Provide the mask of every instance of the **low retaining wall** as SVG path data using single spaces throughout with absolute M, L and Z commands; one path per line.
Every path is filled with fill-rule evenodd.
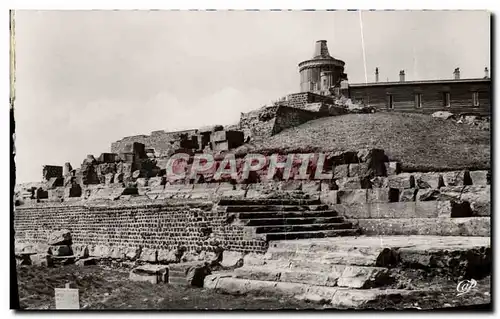
M 40 203 L 29 206 L 16 208 L 14 222 L 16 242 L 31 243 L 46 243 L 49 235 L 53 230 L 68 229 L 72 233 L 73 241 L 76 245 L 101 246 L 112 247 L 116 246 L 141 248 L 159 251 L 163 250 L 168 251 L 174 250 L 181 246 L 192 252 L 212 251 L 219 246 L 227 250 L 246 252 L 265 252 L 268 244 L 263 240 L 255 239 L 251 228 L 227 223 L 225 213 L 217 211 L 216 207 L 210 202 L 185 201 L 181 203 L 164 201 L 160 202 L 150 201 L 146 203 L 136 203 L 112 202 L 100 203 L 88 202 L 56 204 L 52 203 Z

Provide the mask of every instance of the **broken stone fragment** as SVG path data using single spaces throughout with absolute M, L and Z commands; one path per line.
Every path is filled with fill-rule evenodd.
M 145 265 L 134 268 L 130 271 L 129 278 L 132 281 L 142 281 L 149 282 L 153 284 L 164 283 L 168 282 L 169 271 L 168 266 L 160 265 Z
M 427 173 L 416 173 L 414 174 L 416 187 L 420 189 L 437 189 L 444 186 L 444 182 L 441 173 L 434 172 L 431 172 Z
M 48 252 L 50 255 L 57 256 L 72 256 L 73 254 L 71 247 L 72 246 L 66 245 L 56 245 L 50 247 Z
M 446 172 L 442 173 L 444 184 L 446 186 L 463 186 L 471 183 L 463 183 L 470 179 L 469 173 L 466 171 L 452 171 L 450 172 Z
M 440 193 L 438 189 L 427 188 L 425 189 L 419 189 L 417 193 L 416 200 L 419 201 L 436 201 L 439 196 Z
M 105 185 L 109 185 L 113 183 L 114 182 L 114 178 L 115 174 L 111 173 L 109 173 L 105 175 Z
M 51 233 L 50 233 L 47 244 L 51 245 L 71 245 L 72 243 L 72 238 L 71 233 L 70 231 L 66 229 L 61 229 L 63 230 L 58 230 Z
M 409 189 L 405 189 L 401 190 L 399 201 L 402 202 L 412 202 L 416 200 L 416 196 L 418 189 L 414 188 L 407 188 Z
M 89 156 L 88 154 L 85 160 L 84 158 L 83 164 L 88 164 L 93 165 L 97 163 L 97 162 L 94 156 L 89 154 Z
M 131 176 L 134 180 L 138 179 L 141 175 L 141 171 L 139 170 L 135 170 L 132 174 L 132 176 Z
M 347 164 L 342 164 L 334 166 L 334 169 L 333 178 L 338 179 L 346 178 L 349 177 L 349 165 Z
M 397 175 L 388 176 L 388 186 L 391 188 L 405 189 L 410 188 L 415 188 L 415 182 L 414 177 L 412 174 L 406 173 L 402 173 Z
M 70 163 L 68 162 L 67 161 L 64 165 L 63 170 L 63 176 L 65 177 L 69 175 L 70 175 L 70 174 L 73 169 Z
M 47 185 L 47 189 L 53 189 L 57 187 L 64 186 L 64 179 L 61 177 L 52 177 L 48 180 Z

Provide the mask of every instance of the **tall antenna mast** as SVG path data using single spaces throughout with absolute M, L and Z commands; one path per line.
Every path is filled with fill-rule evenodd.
M 365 51 L 364 38 L 363 31 L 362 14 L 360 9 L 359 12 L 359 21 L 360 25 L 361 39 L 363 56 L 363 60 L 365 77 L 365 83 L 369 82 L 368 81 L 367 78 L 367 73 L 366 58 Z

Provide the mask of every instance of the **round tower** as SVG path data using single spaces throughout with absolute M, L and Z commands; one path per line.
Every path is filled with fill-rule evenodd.
M 344 68 L 345 62 L 331 57 L 329 53 L 326 40 L 316 41 L 314 54 L 312 59 L 299 63 L 300 81 L 300 92 L 311 92 L 320 93 L 326 91 L 331 87 L 338 86 L 343 79 L 347 79 L 347 76 L 344 72 Z

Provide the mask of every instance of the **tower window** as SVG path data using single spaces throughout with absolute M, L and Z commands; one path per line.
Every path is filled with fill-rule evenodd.
M 443 92 L 443 106 L 446 107 L 450 107 L 451 103 L 450 105 L 450 93 L 448 92 Z
M 421 108 L 422 106 L 422 94 L 418 93 L 416 93 L 415 96 L 415 107 L 417 108 Z
M 478 107 L 479 105 L 479 92 L 473 92 L 473 105 L 474 107 Z

